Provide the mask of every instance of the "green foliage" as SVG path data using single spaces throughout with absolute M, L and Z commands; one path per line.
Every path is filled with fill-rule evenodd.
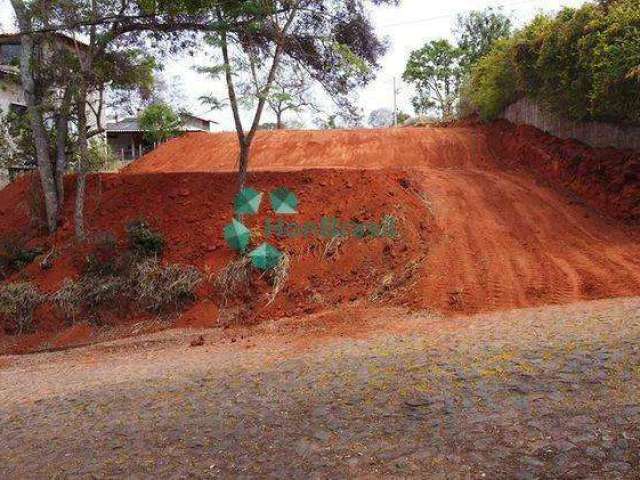
M 12 283 L 0 286 L 0 315 L 5 318 L 5 331 L 10 334 L 16 334 L 29 333 L 34 330 L 33 319 L 33 314 L 37 307 L 41 305 L 45 300 L 45 296 L 32 284 L 28 282 Z
M 32 162 L 35 157 L 35 148 L 29 123 L 29 119 L 28 115 L 22 115 L 11 111 L 6 113 L 0 111 L 0 168 L 9 168 L 22 165 L 26 163 Z
M 403 124 L 405 122 L 411 118 L 412 117 L 408 114 L 402 111 L 398 111 L 397 116 L 397 121 L 399 125 Z
M 403 77 L 405 81 L 414 85 L 417 91 L 417 95 L 412 101 L 416 114 L 425 114 L 434 107 L 438 109 L 443 119 L 447 120 L 452 117 L 454 105 L 456 101 L 463 70 L 460 63 L 462 53 L 460 49 L 452 45 L 446 40 L 438 40 L 429 42 L 419 49 L 411 52 Z
M 469 96 L 484 119 L 494 119 L 505 106 L 520 96 L 528 95 L 549 110 L 577 121 L 610 121 L 625 124 L 640 124 L 640 6 L 636 0 L 621 0 L 604 7 L 589 2 L 579 9 L 564 8 L 555 18 L 539 17 L 509 40 L 498 42 L 488 55 L 481 59 L 472 71 Z
M 107 142 L 101 139 L 90 139 L 88 147 L 88 159 L 86 169 L 89 172 L 95 172 L 110 171 L 115 169 L 118 163 L 118 158 Z
M 153 230 L 145 220 L 137 220 L 127 225 L 127 232 L 130 248 L 134 254 L 144 257 L 161 257 L 166 243 L 162 234 Z
M 157 143 L 161 143 L 169 139 L 178 135 L 181 122 L 179 115 L 168 105 L 163 103 L 156 103 L 148 106 L 139 116 L 139 123 L 140 127 L 144 132 L 145 139 L 151 142 Z
M 5 277 L 14 272 L 19 271 L 35 260 L 35 258 L 43 253 L 41 249 L 28 248 L 20 238 L 16 237 L 8 237 L 0 240 L 0 278 Z
M 508 105 L 517 99 L 517 79 L 513 57 L 512 40 L 500 40 L 489 55 L 485 56 L 475 65 L 471 83 L 462 88 L 462 108 L 466 108 L 467 101 L 478 110 L 483 121 L 497 118 Z
M 496 41 L 509 37 L 511 32 L 512 24 L 511 20 L 499 10 L 490 7 L 480 11 L 473 11 L 465 15 L 459 15 L 457 18 L 456 33 L 458 46 L 462 52 L 461 65 L 468 71 L 476 62 L 490 51 Z

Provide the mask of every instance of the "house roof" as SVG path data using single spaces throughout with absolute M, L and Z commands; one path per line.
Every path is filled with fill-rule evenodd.
M 120 121 L 108 123 L 106 125 L 106 132 L 137 132 L 141 131 L 137 119 L 132 117 L 133 118 L 127 118 Z
M 112 132 L 124 133 L 129 132 L 141 132 L 144 130 L 140 128 L 137 117 L 129 117 L 122 120 L 115 122 L 106 123 L 106 132 Z M 209 123 L 218 123 L 213 121 L 187 113 L 182 113 L 180 117 L 190 117 Z M 203 131 L 200 129 L 188 127 L 183 127 L 178 130 L 186 132 L 197 131 Z

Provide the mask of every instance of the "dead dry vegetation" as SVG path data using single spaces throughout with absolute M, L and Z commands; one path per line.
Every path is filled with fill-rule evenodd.
M 262 302 L 267 306 L 273 303 L 278 295 L 284 290 L 288 280 L 291 266 L 291 256 L 285 252 L 276 266 L 269 270 L 262 272 L 257 271 L 252 267 L 250 258 L 242 255 L 231 261 L 213 277 L 213 285 L 222 311 L 219 318 L 221 326 L 244 325 L 255 322 L 252 312 L 256 306 Z M 256 291 L 262 289 L 257 287 L 258 283 L 266 284 L 267 292 L 263 295 L 257 295 Z
M 215 275 L 203 273 L 193 266 L 167 263 L 163 263 L 162 258 L 166 243 L 163 235 L 152 228 L 146 220 L 140 219 L 127 225 L 127 246 L 121 246 L 114 235 L 107 232 L 94 235 L 88 247 L 79 250 L 74 261 L 80 273 L 77 277 L 65 279 L 60 288 L 49 294 L 40 291 L 36 284 L 26 281 L 10 282 L 0 286 L 0 317 L 4 322 L 4 332 L 10 335 L 30 334 L 36 330 L 35 313 L 41 307 L 48 306 L 69 325 L 84 323 L 101 326 L 108 315 L 125 316 L 140 311 L 158 315 L 177 312 L 196 300 L 196 291 L 203 281 L 213 285 L 213 295 L 219 299 L 221 308 L 226 310 L 220 318 L 227 318 L 223 325 L 250 323 L 252 309 L 260 302 L 270 305 L 285 287 L 289 275 L 291 256 L 285 253 L 277 266 L 267 272 L 259 272 L 252 267 L 250 258 L 242 255 L 232 260 Z M 16 272 L 42 255 L 40 251 L 30 251 L 20 242 L 11 242 L 4 259 Z M 268 292 L 264 295 L 254 295 L 257 282 L 267 284 Z M 42 269 L 48 258 L 55 255 L 53 249 L 41 263 Z
M 49 294 L 41 292 L 36 285 L 29 282 L 11 282 L 0 286 L 0 315 L 4 321 L 4 331 L 9 334 L 20 334 L 34 331 L 34 312 L 44 305 L 52 307 L 69 325 L 82 322 L 100 325 L 106 312 L 124 315 L 136 311 L 145 311 L 158 314 L 178 310 L 195 299 L 195 292 L 202 279 L 201 273 L 195 267 L 175 264 L 164 264 L 161 260 L 165 242 L 163 235 L 153 230 L 143 219 L 131 223 L 127 229 L 128 245 L 121 249 L 113 235 L 107 233 L 95 236 L 90 246 L 78 253 L 80 275 L 76 278 L 66 278 L 59 289 Z

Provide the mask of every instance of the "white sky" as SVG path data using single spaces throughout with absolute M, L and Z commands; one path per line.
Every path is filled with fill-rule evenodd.
M 380 107 L 393 108 L 393 77 L 398 77 L 399 97 L 399 109 L 413 114 L 410 102 L 412 91 L 410 86 L 403 84 L 400 78 L 410 51 L 419 47 L 428 41 L 440 38 L 446 38 L 453 40 L 452 28 L 457 14 L 492 6 L 503 6 L 506 13 L 510 14 L 518 26 L 524 24 L 540 11 L 555 11 L 564 6 L 579 6 L 586 0 L 451 0 L 443 1 L 421 0 L 401 0 L 400 7 L 378 7 L 373 9 L 373 20 L 380 35 L 388 37 L 391 44 L 389 51 L 382 61 L 382 67 L 376 80 L 358 94 L 360 106 L 364 109 L 366 119 L 370 111 Z M 174 58 L 167 61 L 166 74 L 168 78 L 178 77 L 188 104 L 195 113 L 203 114 L 219 122 L 218 130 L 233 130 L 233 121 L 229 109 L 208 113 L 199 104 L 198 97 L 205 94 L 213 93 L 222 97 L 225 91 L 224 84 L 219 81 L 211 81 L 193 71 L 192 65 L 206 63 L 206 58 L 193 59 L 189 58 Z M 0 24 L 5 32 L 13 29 L 13 12 L 8 0 L 0 0 Z M 266 110 L 262 121 L 273 121 L 272 117 Z M 312 128 L 309 117 L 304 115 L 300 119 Z

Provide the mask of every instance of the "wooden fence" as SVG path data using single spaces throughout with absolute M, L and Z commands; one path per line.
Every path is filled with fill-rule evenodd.
M 530 125 L 560 138 L 572 138 L 594 147 L 613 147 L 623 149 L 632 149 L 640 151 L 640 127 L 625 127 L 617 125 L 598 122 L 581 123 L 568 120 L 549 113 L 545 111 L 532 101 L 527 98 L 523 98 L 505 109 L 502 117 L 515 124 L 523 124 Z

